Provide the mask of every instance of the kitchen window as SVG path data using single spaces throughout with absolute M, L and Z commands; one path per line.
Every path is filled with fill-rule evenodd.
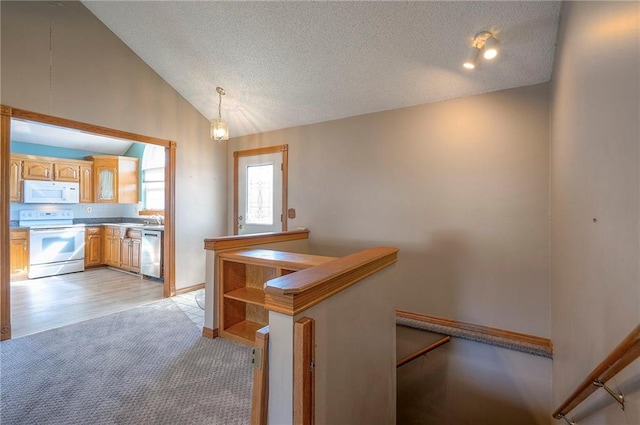
M 157 145 L 146 145 L 142 157 L 142 195 L 143 211 L 155 212 L 164 211 L 165 187 L 164 176 L 165 178 L 165 148 Z

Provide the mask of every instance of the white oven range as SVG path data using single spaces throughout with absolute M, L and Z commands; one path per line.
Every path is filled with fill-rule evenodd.
M 19 215 L 19 227 L 29 227 L 29 270 L 28 275 L 29 279 L 75 272 L 84 271 L 85 224 L 73 224 L 73 211 L 69 210 L 20 210 Z

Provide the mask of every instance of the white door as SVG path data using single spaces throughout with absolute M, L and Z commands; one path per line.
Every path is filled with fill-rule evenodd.
M 282 208 L 283 156 L 281 152 L 277 152 L 259 155 L 243 156 L 238 158 L 238 212 L 237 216 L 238 234 L 246 234 L 272 232 L 278 232 L 282 230 L 283 213 Z

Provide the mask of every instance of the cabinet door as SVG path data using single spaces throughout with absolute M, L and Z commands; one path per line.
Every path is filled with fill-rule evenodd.
M 79 198 L 80 203 L 93 203 L 93 191 L 92 166 L 86 166 L 82 165 L 84 166 L 80 166 L 80 182 L 79 180 L 80 194 Z
M 28 180 L 51 180 L 52 176 L 52 164 L 49 162 L 26 160 L 23 163 L 23 179 Z
M 120 260 L 121 240 L 117 231 L 112 238 L 110 242 L 111 256 L 112 261 L 111 265 L 115 267 L 121 267 Z
M 11 158 L 9 168 L 10 169 L 9 182 L 9 192 L 10 202 L 22 202 L 22 179 L 21 175 L 22 167 L 22 162 L 23 161 Z
M 58 181 L 77 182 L 79 181 L 80 174 L 79 169 L 79 165 L 75 164 L 63 163 L 53 163 L 54 173 L 54 180 Z
M 114 203 L 118 202 L 117 197 L 117 167 L 105 165 L 95 167 L 95 202 Z
M 129 270 L 131 269 L 131 246 L 132 246 L 130 238 L 122 239 L 120 246 L 121 247 L 120 256 L 120 266 L 122 269 Z
M 25 237 L 18 239 L 10 239 L 10 276 L 11 280 L 15 280 L 26 279 L 28 272 L 29 258 L 28 241 Z
M 130 267 L 133 272 L 139 273 L 141 269 L 141 239 L 131 239 L 131 262 Z
M 85 267 L 97 266 L 102 264 L 102 246 L 101 227 L 87 227 L 86 230 L 85 257 Z

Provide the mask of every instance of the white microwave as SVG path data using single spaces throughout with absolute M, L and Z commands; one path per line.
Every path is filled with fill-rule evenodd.
M 46 181 L 24 180 L 24 203 L 79 203 L 79 183 L 75 182 L 58 182 Z

